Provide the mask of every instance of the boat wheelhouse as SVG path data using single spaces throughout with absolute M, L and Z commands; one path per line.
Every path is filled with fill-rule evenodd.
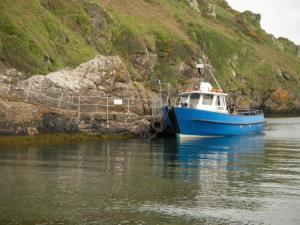
M 211 84 L 206 82 L 202 82 L 200 86 L 200 89 L 196 91 L 190 91 L 183 93 L 179 94 L 176 100 L 175 106 L 178 107 L 182 107 L 196 109 L 222 113 L 228 114 L 228 112 L 226 102 L 226 96 L 228 96 L 229 95 L 224 93 L 220 90 L 213 90 Z
M 177 96 L 175 105 L 170 109 L 165 106 L 164 118 L 168 125 L 174 130 L 178 137 L 183 138 L 200 138 L 241 135 L 258 134 L 264 130 L 265 122 L 264 115 L 261 110 L 237 110 L 237 106 L 235 104 L 231 104 L 227 108 L 226 98 L 229 94 L 224 93 L 218 84 L 219 89 L 214 89 L 210 83 L 202 81 L 198 90 L 192 90 L 181 93 Z M 203 68 L 200 66 L 196 68 Z

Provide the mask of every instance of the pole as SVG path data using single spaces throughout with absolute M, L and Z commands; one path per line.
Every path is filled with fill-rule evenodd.
M 63 99 L 64 93 L 62 93 L 60 99 L 58 106 L 58 108 L 59 110 Z
M 127 105 L 128 109 L 128 115 L 130 112 L 130 98 L 128 98 L 128 107 Z
M 223 90 L 220 85 L 219 83 L 212 72 L 210 71 L 212 70 L 208 69 L 209 72 L 214 81 L 217 85 L 220 90 L 223 91 Z
M 77 118 L 78 124 L 80 121 L 80 115 L 81 111 L 80 113 L 81 109 L 81 99 L 79 94 L 78 99 L 78 107 Z
M 30 93 L 31 93 L 31 88 L 32 90 L 33 83 L 31 83 L 30 87 L 27 94 L 25 102 L 28 102 Z
M 151 102 L 152 106 L 152 118 L 154 115 L 154 100 L 152 98 Z
M 108 114 L 109 110 L 108 103 L 108 97 L 106 97 L 107 99 L 106 103 L 107 103 L 106 113 L 107 127 L 108 129 L 109 125 L 109 118 Z
M 159 86 L 160 98 L 162 98 L 162 92 L 161 83 L 159 79 Z
M 10 77 L 8 86 L 7 90 L 7 94 L 9 94 L 9 92 L 11 89 L 11 85 L 12 77 L 11 79 Z
M 67 104 L 71 103 L 70 102 L 70 100 L 71 96 L 69 95 L 68 97 Z
M 18 90 L 19 89 L 20 81 L 21 80 L 17 79 L 18 80 L 16 88 Z

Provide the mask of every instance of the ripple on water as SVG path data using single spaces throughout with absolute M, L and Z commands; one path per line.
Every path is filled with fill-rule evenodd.
M 173 139 L 149 141 L 145 140 L 118 141 L 79 145 L 51 145 L 35 147 L 18 146 L 11 149 L 0 149 L 0 224 L 159 224 L 297 224 L 300 219 L 299 213 L 300 207 L 300 118 L 289 118 L 287 119 L 268 119 L 266 135 L 257 136 L 220 138 L 179 142 Z

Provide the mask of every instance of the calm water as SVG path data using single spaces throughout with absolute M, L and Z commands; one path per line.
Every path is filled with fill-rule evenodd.
M 95 144 L 75 145 L 51 145 L 36 147 L 0 148 L 0 224 L 102 224 L 106 225 L 115 224 L 189 224 L 300 224 L 300 118 L 269 119 L 265 136 L 257 136 L 213 139 L 183 142 L 179 143 L 174 139 L 149 141 L 145 140 L 135 140 L 120 142 L 107 142 Z

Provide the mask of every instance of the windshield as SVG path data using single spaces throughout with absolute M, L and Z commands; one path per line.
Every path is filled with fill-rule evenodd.
M 217 96 L 217 98 L 216 105 L 222 107 L 226 106 L 225 105 L 225 100 L 223 96 Z
M 180 98 L 179 106 L 183 107 L 187 107 L 188 105 L 188 101 L 189 95 L 181 95 Z
M 200 94 L 198 93 L 193 93 L 195 94 L 191 94 L 189 102 L 189 107 L 192 108 L 197 108 L 199 102 L 200 96 Z
M 202 105 L 212 105 L 213 101 L 213 97 L 215 96 L 208 94 L 204 94 L 203 96 Z

